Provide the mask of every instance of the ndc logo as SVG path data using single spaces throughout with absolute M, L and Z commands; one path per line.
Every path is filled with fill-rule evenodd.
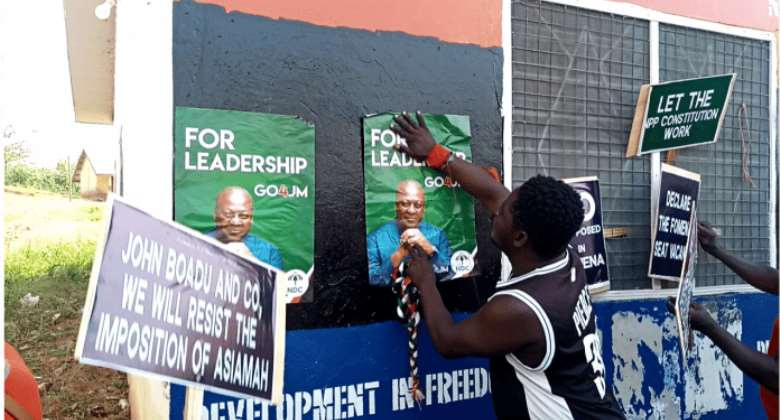
M 295 269 L 287 272 L 287 288 L 286 299 L 288 304 L 299 298 L 309 289 L 309 280 L 305 273 L 301 270 Z
M 261 184 L 257 184 L 254 189 L 254 192 L 257 197 L 271 197 L 294 198 L 308 198 L 308 186 L 301 187 L 297 185 L 288 186 L 283 184 L 277 185 L 272 184 L 268 185 Z
M 474 260 L 470 253 L 464 250 L 460 250 L 455 252 L 451 258 L 450 264 L 452 269 L 456 276 L 459 275 L 463 275 L 469 273 L 473 270 L 475 265 Z

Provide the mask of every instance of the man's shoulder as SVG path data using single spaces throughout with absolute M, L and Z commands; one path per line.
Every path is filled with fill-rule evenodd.
M 446 234 L 443 229 L 436 226 L 428 222 L 422 221 L 419 226 L 420 231 L 424 234 L 427 233 L 431 234 L 430 233 L 434 232 L 441 235 L 445 235 L 446 237 Z
M 395 221 L 390 221 L 378 227 L 369 233 L 368 237 L 375 237 L 381 235 L 390 235 L 397 231 L 397 227 Z
M 481 326 L 492 331 L 492 335 L 500 335 L 514 338 L 519 341 L 517 347 L 513 351 L 518 350 L 527 345 L 544 343 L 544 335 L 542 321 L 528 304 L 509 295 L 498 294 L 491 297 L 488 302 L 480 308 L 479 315 Z
M 514 296 L 510 293 L 505 293 L 497 292 L 490 297 L 488 302 L 482 307 L 482 310 L 491 313 L 499 314 L 503 317 L 510 317 L 519 320 L 529 319 L 529 317 L 535 317 L 534 312 L 529 303 Z
M 251 248 L 256 247 L 264 247 L 272 250 L 278 252 L 278 248 L 271 243 L 263 239 L 258 236 L 252 234 L 248 234 L 244 239 L 245 244 Z

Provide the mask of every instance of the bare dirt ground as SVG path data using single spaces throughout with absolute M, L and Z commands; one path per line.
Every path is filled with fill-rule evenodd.
M 5 324 L 5 339 L 19 350 L 38 382 L 45 419 L 85 419 L 90 418 L 125 419 L 130 417 L 127 401 L 127 383 L 125 375 L 112 370 L 83 365 L 75 361 L 74 352 L 88 280 L 84 278 L 64 279 L 55 276 L 32 280 L 22 285 L 14 285 L 18 292 L 28 292 L 41 298 L 35 306 L 24 306 L 16 299 L 6 301 Z M 102 203 L 74 199 L 69 201 L 67 197 L 5 187 L 5 215 L 6 253 L 29 246 L 35 247 L 45 243 L 69 242 L 79 239 L 96 240 L 102 232 Z M 10 290 L 6 278 L 6 294 Z

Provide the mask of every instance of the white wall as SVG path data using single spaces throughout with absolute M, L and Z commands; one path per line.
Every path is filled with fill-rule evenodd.
M 117 7 L 115 97 L 115 125 L 121 128 L 122 144 L 122 154 L 121 171 L 124 179 L 117 183 L 123 187 L 123 196 L 131 203 L 159 217 L 170 219 L 172 215 L 173 109 L 172 56 L 172 2 L 168 0 L 118 0 Z
M 115 82 L 115 126 L 120 128 L 122 147 L 119 175 L 124 179 L 117 179 L 117 186 L 122 186 L 122 195 L 132 204 L 139 207 L 160 218 L 172 219 L 173 108 L 172 59 L 172 0 L 118 0 L 117 6 Z M 157 419 L 167 419 L 169 415 L 169 392 L 166 383 L 128 374 L 132 418 Z

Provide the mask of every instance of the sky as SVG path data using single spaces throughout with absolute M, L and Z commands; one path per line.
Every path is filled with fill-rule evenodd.
M 23 139 L 30 152 L 29 163 L 37 166 L 54 167 L 57 162 L 68 157 L 74 162 L 83 148 L 110 148 L 117 140 L 117 131 L 113 126 L 75 123 L 68 66 L 63 3 L 59 1 L 0 0 L 0 134 L 13 132 L 12 140 Z

